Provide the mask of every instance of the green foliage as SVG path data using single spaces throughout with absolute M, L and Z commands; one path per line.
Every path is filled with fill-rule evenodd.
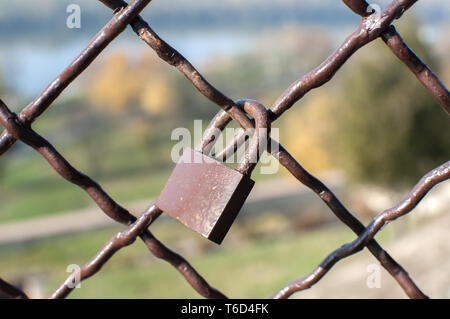
M 425 173 L 448 159 L 450 154 L 450 122 L 448 117 L 432 97 L 409 70 L 397 59 L 392 54 L 382 42 L 378 41 L 365 50 L 345 67 L 337 82 L 341 83 L 335 97 L 333 108 L 336 127 L 332 133 L 335 152 L 339 166 L 344 167 L 353 180 L 395 186 L 415 182 Z M 439 73 L 439 69 L 426 46 L 418 40 L 416 28 L 407 25 L 406 30 L 401 30 L 405 40 L 412 48 L 431 68 Z

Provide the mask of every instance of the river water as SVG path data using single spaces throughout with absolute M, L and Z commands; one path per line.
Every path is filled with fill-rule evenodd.
M 83 38 L 78 37 L 71 39 L 50 44 L 40 44 L 36 41 L 15 41 L 11 43 L 0 43 L 0 75 L 2 79 L 1 83 L 21 96 L 32 97 L 40 93 L 84 48 L 89 41 L 89 37 Z M 248 50 L 252 43 L 253 39 L 249 33 L 235 32 L 187 32 L 171 33 L 164 35 L 164 39 L 192 62 L 197 65 L 209 57 L 220 55 L 230 55 L 242 53 Z M 115 50 L 120 50 L 128 55 L 137 56 L 148 53 L 151 49 L 136 37 L 130 34 L 118 38 L 103 52 L 95 63 L 99 63 L 101 59 Z
M 7 41 L 0 41 L 0 83 L 8 89 L 23 97 L 30 99 L 38 95 L 84 48 L 92 35 L 82 37 L 78 35 L 72 38 L 68 37 L 49 43 L 36 38 Z M 195 65 L 201 67 L 201 63 L 214 56 L 231 56 L 249 51 L 258 40 L 262 31 L 235 28 L 233 31 L 215 30 L 203 30 L 193 29 L 169 31 L 159 35 L 174 47 Z M 103 58 L 115 50 L 119 50 L 127 55 L 139 57 L 151 51 L 145 43 L 137 38 L 131 31 L 127 30 L 111 43 L 94 63 L 98 63 Z M 338 28 L 328 28 L 333 47 L 337 47 L 352 29 Z M 423 25 L 420 29 L 424 39 L 433 41 L 441 28 Z M 278 40 L 274 37 L 274 43 Z M 76 88 L 76 82 L 72 85 Z

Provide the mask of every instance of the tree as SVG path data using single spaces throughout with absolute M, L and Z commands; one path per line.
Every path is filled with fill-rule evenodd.
M 431 96 L 402 62 L 396 59 L 384 44 L 379 41 L 363 51 L 366 55 L 356 57 L 345 66 L 337 80 L 340 84 L 332 106 L 332 113 L 335 120 L 335 128 L 330 136 L 333 141 L 335 158 L 353 180 L 398 186 L 416 181 L 426 172 L 450 158 L 450 122 L 448 117 Z M 437 62 L 426 45 L 419 40 L 417 29 L 411 23 L 402 32 L 406 41 L 418 55 L 433 69 L 438 71 Z

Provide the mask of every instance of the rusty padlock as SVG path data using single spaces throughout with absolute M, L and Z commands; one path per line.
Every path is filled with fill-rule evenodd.
M 251 174 L 259 159 L 259 155 L 265 150 L 269 133 L 270 125 L 266 108 L 258 102 L 251 100 L 241 100 L 235 103 L 255 118 L 255 130 L 244 156 L 243 162 L 239 163 L 236 170 L 204 154 L 206 147 L 201 147 L 199 151 L 185 148 L 183 154 L 155 203 L 156 206 L 169 215 L 217 244 L 221 243 L 243 205 L 254 185 L 254 181 L 250 179 Z M 205 135 L 212 133 L 211 126 L 206 130 Z

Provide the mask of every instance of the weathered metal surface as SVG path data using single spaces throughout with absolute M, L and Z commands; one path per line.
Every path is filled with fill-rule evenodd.
M 254 117 L 256 125 L 255 130 L 251 131 L 252 138 L 242 160 L 238 165 L 237 171 L 216 160 L 205 155 L 206 149 L 211 149 L 212 136 L 217 128 L 221 132 L 225 126 L 218 127 L 215 119 L 208 128 L 200 144 L 201 152 L 186 148 L 183 154 L 162 191 L 155 204 L 159 208 L 166 213 L 207 238 L 219 244 L 221 243 L 248 196 L 254 184 L 250 176 L 258 161 L 261 154 L 266 148 L 270 125 L 266 108 L 259 102 L 252 100 L 239 100 L 236 104 Z M 205 139 L 211 143 L 204 144 Z

